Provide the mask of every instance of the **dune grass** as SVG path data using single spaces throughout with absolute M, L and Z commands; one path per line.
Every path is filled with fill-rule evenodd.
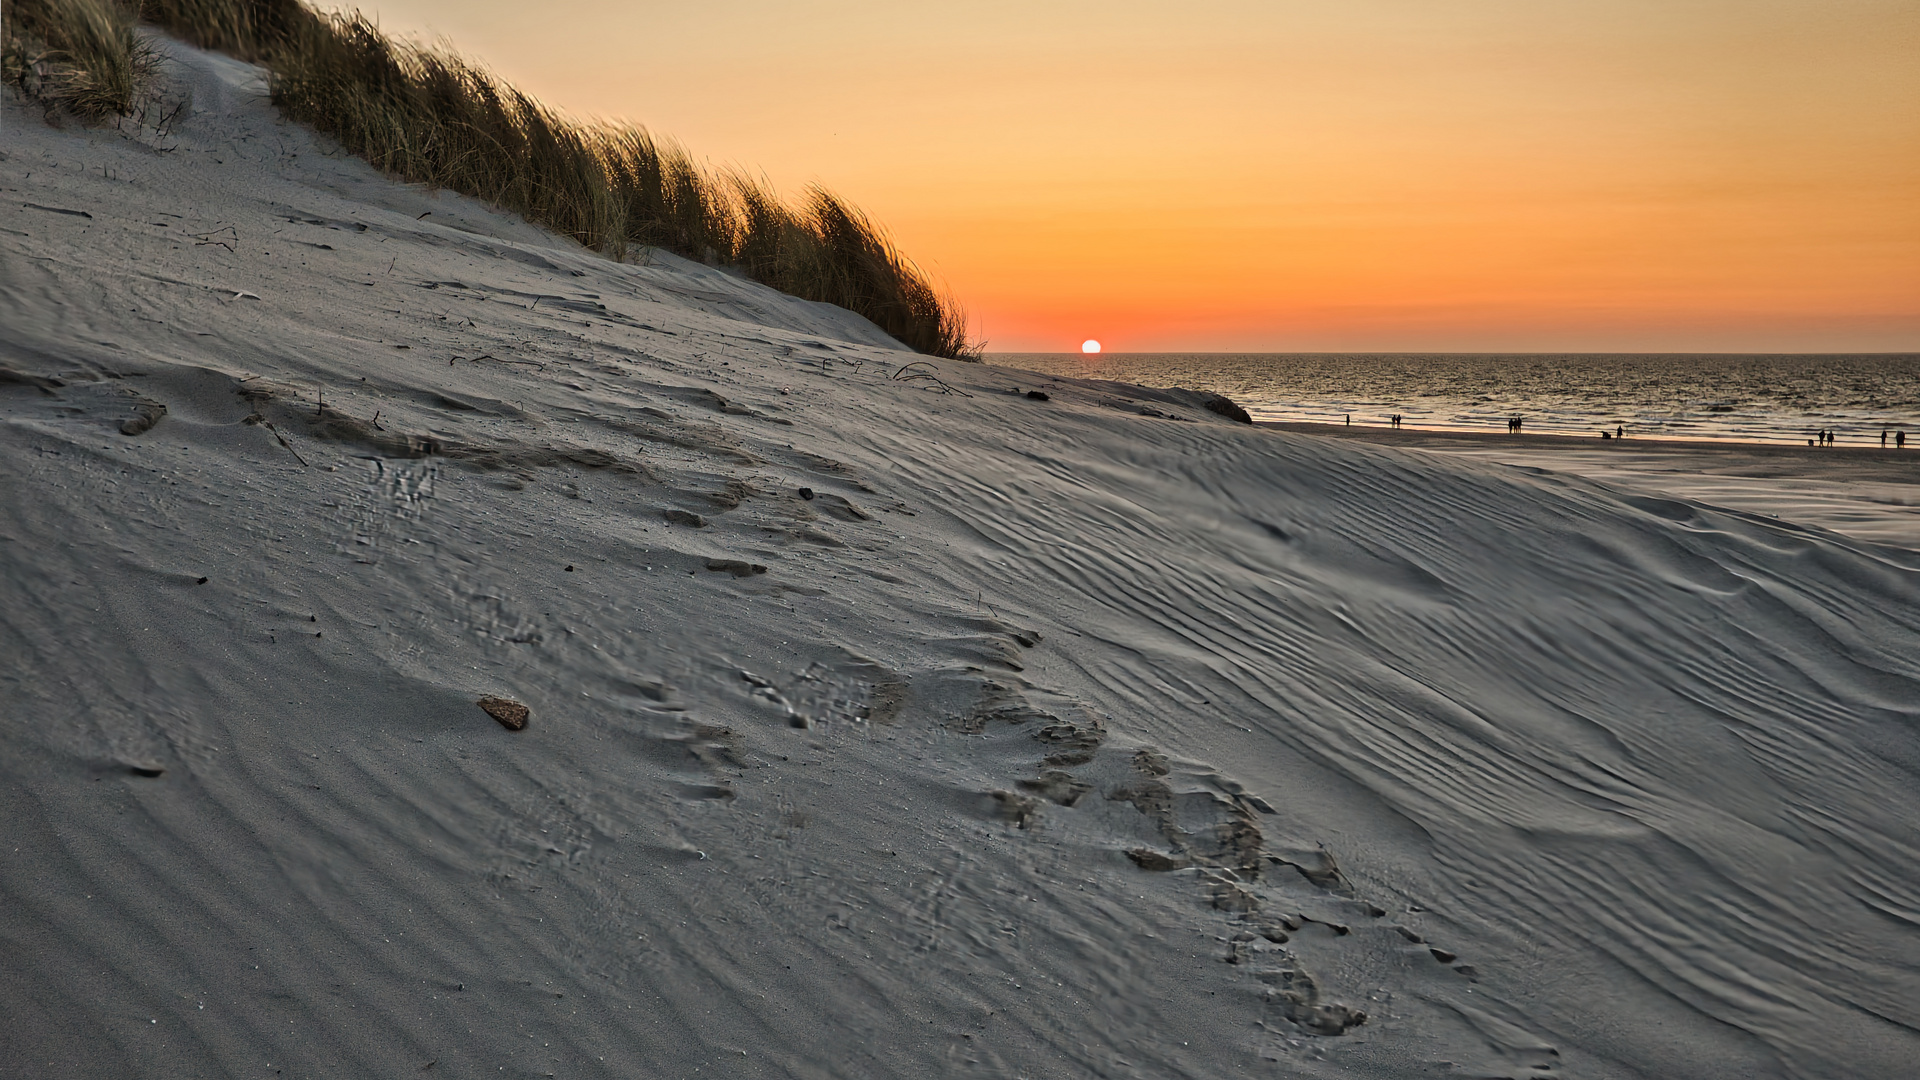
M 151 78 L 158 57 L 136 34 L 137 14 L 126 6 L 101 0 L 14 0 L 6 5 L 4 30 L 0 30 L 0 78 L 19 87 L 25 95 L 93 123 L 134 113 Z
M 680 147 L 633 126 L 582 123 L 566 118 L 454 55 L 391 39 L 360 13 L 322 14 L 295 0 L 75 0 L 13 0 L 5 33 L 8 79 L 28 92 L 93 120 L 132 113 L 153 60 L 133 32 L 135 15 L 193 43 L 267 66 L 273 100 L 286 116 L 312 126 L 391 175 L 482 199 L 618 259 L 652 247 L 734 271 L 784 292 L 856 311 L 917 352 L 977 361 L 981 346 L 968 340 L 963 315 L 865 214 L 817 186 L 791 204 L 754 177 L 704 170 Z

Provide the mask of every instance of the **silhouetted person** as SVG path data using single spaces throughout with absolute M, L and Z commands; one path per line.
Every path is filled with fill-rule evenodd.
M 1887 444 L 1888 433 L 1884 428 L 1880 435 L 1880 444 L 1882 448 L 1885 448 Z
M 1617 425 L 1615 433 L 1615 438 L 1624 438 L 1624 425 Z
M 1904 448 L 1906 440 L 1904 431 L 1895 432 L 1895 444 L 1896 448 Z

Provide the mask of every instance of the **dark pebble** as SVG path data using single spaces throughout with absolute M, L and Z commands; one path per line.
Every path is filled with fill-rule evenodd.
M 811 500 L 815 498 L 815 492 L 809 487 L 802 487 L 798 489 L 799 496 L 804 500 Z
M 527 706 L 512 700 L 496 697 L 487 697 L 478 700 L 477 704 L 490 716 L 509 730 L 518 731 L 525 727 L 530 716 L 530 711 Z
M 1050 395 L 1042 391 L 1036 390 L 1027 391 L 1026 397 L 1031 400 L 1044 401 L 1050 400 Z

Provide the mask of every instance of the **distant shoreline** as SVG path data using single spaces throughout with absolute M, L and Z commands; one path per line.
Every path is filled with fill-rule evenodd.
M 1913 443 L 1904 449 L 1867 444 L 1820 447 L 1788 442 L 1764 442 L 1730 439 L 1684 439 L 1650 436 L 1603 439 L 1595 435 L 1541 434 L 1396 427 L 1376 423 L 1347 425 L 1334 423 L 1294 421 L 1256 421 L 1257 426 L 1310 434 L 1360 439 L 1394 445 L 1417 445 L 1434 442 L 1461 443 L 1531 449 L 1558 449 L 1562 448 L 1638 450 L 1720 451 L 1826 458 L 1838 455 L 1893 459 L 1911 455 L 1916 467 L 1920 467 L 1920 430 L 1908 433 Z
M 1727 440 L 1685 440 L 1665 438 L 1602 439 L 1582 436 L 1414 429 L 1372 425 L 1258 421 L 1261 428 L 1315 436 L 1348 439 L 1401 448 L 1486 457 L 1510 453 L 1522 463 L 1545 465 L 1558 458 L 1565 470 L 1588 474 L 1598 470 L 1629 469 L 1707 475 L 1816 479 L 1840 483 L 1860 482 L 1920 484 L 1920 444 L 1901 450 L 1871 446 L 1814 446 Z

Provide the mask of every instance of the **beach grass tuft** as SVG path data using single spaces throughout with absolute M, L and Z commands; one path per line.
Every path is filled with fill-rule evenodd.
M 968 339 L 964 315 L 867 215 L 817 186 L 790 204 L 759 179 L 702 169 L 682 147 L 632 125 L 583 123 L 561 115 L 454 54 L 392 39 L 359 12 L 323 14 L 295 0 L 143 0 L 136 6 L 112 0 L 14 0 L 6 33 L 7 78 L 26 92 L 94 120 L 133 113 L 153 63 L 152 52 L 134 33 L 135 15 L 192 43 L 268 67 L 273 101 L 287 116 L 319 130 L 390 175 L 484 200 L 620 260 L 653 248 L 728 269 L 789 294 L 857 311 L 916 352 L 977 361 L 982 346 Z
M 93 124 L 134 113 L 141 103 L 158 60 L 155 51 L 136 34 L 137 20 L 135 10 L 111 0 L 15 0 L 7 6 L 4 29 L 0 29 L 0 76 L 29 98 L 45 103 L 51 111 L 65 111 Z

